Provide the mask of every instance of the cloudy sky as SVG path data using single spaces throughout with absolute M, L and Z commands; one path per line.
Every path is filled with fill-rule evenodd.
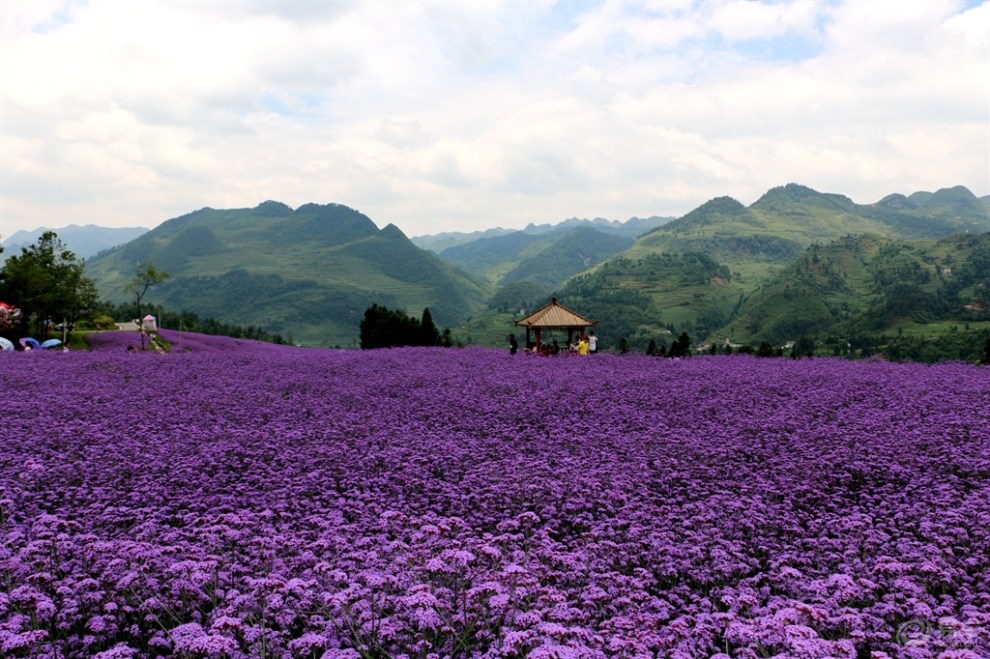
M 381 227 L 393 222 L 409 236 L 588 217 L 679 216 L 716 196 L 729 195 L 748 205 L 769 188 L 793 181 L 869 204 L 889 194 L 964 185 L 980 197 L 990 193 L 990 1 L 680 2 L 193 2 L 3 0 L 0 4 L 0 232 L 78 224 L 149 227 L 199 208 L 244 208 L 272 198 L 290 205 L 337 202 L 364 212 Z

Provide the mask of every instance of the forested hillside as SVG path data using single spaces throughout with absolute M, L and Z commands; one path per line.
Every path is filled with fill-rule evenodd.
M 614 346 L 624 337 L 633 348 L 642 350 L 650 340 L 666 341 L 669 333 L 690 332 L 697 342 L 783 344 L 809 334 L 823 341 L 830 336 L 881 336 L 929 324 L 933 333 L 942 333 L 950 322 L 980 327 L 985 309 L 984 253 L 990 222 L 987 203 L 961 187 L 904 196 L 891 195 L 873 205 L 858 205 L 842 195 L 820 193 L 803 186 L 791 184 L 770 190 L 749 208 L 729 197 L 716 198 L 676 220 L 647 233 L 625 252 L 568 280 L 554 292 L 564 303 L 603 321 L 600 330 L 604 344 Z
M 687 331 L 697 344 L 785 344 L 803 337 L 824 347 L 866 340 L 879 345 L 889 336 L 927 337 L 944 334 L 953 327 L 990 330 L 987 243 L 990 227 L 990 202 L 961 187 L 887 196 L 873 204 L 856 204 L 847 197 L 790 184 L 771 189 L 749 207 L 728 196 L 715 198 L 675 220 L 652 218 L 625 223 L 577 220 L 507 232 L 503 230 L 418 237 L 420 244 L 449 244 L 439 256 L 414 244 L 394 225 L 379 229 L 367 216 L 345 206 L 308 204 L 295 209 L 271 200 L 251 209 L 217 210 L 208 208 L 171 220 L 127 244 L 93 258 L 86 266 L 103 296 L 116 303 L 128 300 L 127 285 L 142 265 L 151 262 L 171 276 L 149 292 L 147 302 L 276 333 L 307 344 L 357 346 L 358 325 L 365 310 L 375 304 L 417 315 L 429 307 L 438 326 L 451 328 L 458 342 L 500 346 L 513 328 L 512 319 L 556 297 L 584 315 L 598 319 L 602 348 L 614 350 L 623 339 L 635 351 Z
M 415 246 L 392 224 L 380 230 L 367 216 L 345 206 L 308 204 L 294 210 L 284 204 L 268 201 L 252 209 L 216 210 L 208 208 L 168 221 L 134 241 L 92 260 L 86 268 L 104 297 L 116 302 L 128 299 L 127 284 L 142 264 L 150 261 L 170 277 L 147 294 L 149 302 L 240 325 L 254 325 L 307 344 L 357 346 L 359 324 L 365 309 L 376 303 L 418 315 L 428 306 L 439 326 L 457 326 L 484 303 L 485 294 L 481 286 L 438 257 Z

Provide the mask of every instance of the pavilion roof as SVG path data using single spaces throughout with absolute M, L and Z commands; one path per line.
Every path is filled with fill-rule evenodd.
M 597 325 L 599 321 L 593 321 L 559 304 L 554 297 L 551 303 L 519 320 L 514 321 L 516 326 L 523 326 L 531 328 L 552 329 L 562 329 L 592 327 Z

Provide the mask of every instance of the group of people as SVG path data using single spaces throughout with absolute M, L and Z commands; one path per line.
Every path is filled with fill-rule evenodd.
M 591 331 L 587 337 L 583 333 L 567 346 L 566 354 L 584 356 L 597 353 L 597 337 Z M 563 351 L 555 338 L 551 343 L 535 344 L 524 349 L 525 353 L 546 356 L 557 356 Z M 509 334 L 510 354 L 515 355 L 518 351 L 519 346 L 515 334 Z

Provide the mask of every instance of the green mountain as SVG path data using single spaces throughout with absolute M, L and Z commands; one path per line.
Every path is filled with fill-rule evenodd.
M 531 223 L 521 230 L 497 228 L 472 232 L 444 232 L 437 234 L 417 236 L 410 239 L 418 246 L 441 255 L 447 249 L 464 245 L 478 240 L 520 233 L 538 235 L 556 232 L 563 233 L 570 229 L 581 227 L 591 228 L 610 235 L 621 236 L 633 239 L 654 228 L 675 219 L 671 217 L 652 216 L 647 218 L 633 217 L 626 221 L 608 220 L 601 218 L 590 219 L 573 218 L 554 224 L 547 223 L 541 224 Z
M 737 341 L 752 342 L 765 339 L 777 344 L 804 335 L 823 336 L 829 334 L 847 336 L 895 331 L 906 327 L 945 322 L 966 323 L 982 320 L 990 306 L 990 233 L 977 234 L 959 234 L 937 241 L 903 241 L 870 236 L 846 237 L 825 245 L 814 245 L 793 263 L 747 298 L 723 332 Z
M 376 303 L 417 316 L 428 306 L 437 325 L 455 327 L 484 305 L 485 292 L 479 284 L 435 255 L 417 247 L 393 224 L 380 229 L 366 216 L 345 206 L 308 204 L 295 209 L 270 200 L 252 209 L 219 210 L 206 208 L 166 222 L 124 246 L 98 255 L 87 263 L 87 275 L 94 279 L 103 298 L 116 302 L 131 300 L 125 289 L 135 272 L 149 259 L 171 276 L 147 295 L 146 301 L 239 325 L 253 325 L 309 345 L 357 345 L 360 321 L 366 308 Z
M 0 265 L 8 257 L 18 255 L 22 248 L 35 244 L 40 236 L 47 231 L 54 231 L 59 238 L 78 258 L 87 259 L 102 251 L 128 242 L 149 231 L 143 227 L 129 227 L 125 228 L 103 227 L 91 224 L 85 225 L 70 224 L 64 227 L 53 229 L 42 227 L 32 231 L 17 231 L 2 241 L 3 251 L 0 255 Z
M 873 204 L 859 205 L 845 197 L 791 184 L 774 188 L 748 207 L 729 197 L 717 197 L 676 220 L 651 226 L 579 220 L 503 233 L 496 229 L 442 250 L 442 257 L 415 245 L 392 225 L 379 229 L 369 218 L 345 206 L 308 204 L 295 210 L 275 201 L 250 209 L 220 210 L 206 208 L 169 221 L 125 245 L 100 254 L 87 262 L 87 271 L 107 300 L 127 302 L 126 284 L 149 258 L 171 277 L 148 294 L 146 301 L 239 325 L 252 325 L 308 344 L 355 346 L 363 311 L 375 303 L 416 315 L 429 306 L 436 324 L 453 328 L 456 338 L 484 345 L 502 345 L 515 317 L 548 301 L 551 295 L 578 312 L 601 321 L 598 331 L 603 349 L 613 349 L 625 338 L 635 351 L 686 331 L 696 340 L 721 339 L 754 344 L 764 340 L 778 344 L 808 335 L 822 341 L 840 336 L 919 336 L 957 326 L 990 329 L 987 241 L 990 230 L 990 197 L 978 198 L 962 187 L 887 196 Z
M 467 271 L 484 278 L 499 287 L 514 282 L 529 280 L 539 284 L 549 292 L 566 279 L 630 247 L 634 241 L 630 238 L 602 232 L 587 225 L 573 226 L 564 226 L 545 233 L 538 234 L 521 231 L 501 236 L 485 238 L 444 250 L 441 257 Z
M 889 296 L 876 297 L 861 286 L 856 286 L 855 274 L 843 303 L 849 306 L 854 298 L 864 309 L 836 307 L 820 290 L 795 279 L 797 269 L 809 256 L 808 250 L 853 236 L 870 235 L 874 240 L 935 242 L 937 238 L 990 231 L 990 216 L 984 203 L 962 186 L 909 197 L 891 196 L 872 205 L 858 205 L 842 195 L 820 193 L 804 186 L 792 184 L 772 189 L 748 208 L 730 197 L 716 198 L 676 220 L 643 235 L 627 251 L 566 281 L 556 292 L 561 302 L 592 317 L 609 320 L 600 329 L 606 346 L 624 338 L 641 349 L 650 338 L 661 338 L 668 331 L 687 331 L 698 339 L 720 334 L 741 341 L 796 339 L 802 332 L 827 330 L 840 320 L 848 321 Z M 789 298 L 771 297 L 779 285 L 786 287 Z M 881 256 L 865 250 L 862 256 L 869 264 Z M 896 290 L 888 299 L 898 299 Z
M 445 249 L 469 243 L 479 239 L 495 237 L 515 233 L 515 230 L 501 228 L 499 227 L 482 231 L 466 232 L 443 232 L 435 234 L 416 236 L 411 238 L 412 242 L 419 247 L 423 248 L 438 254 L 442 253 Z

